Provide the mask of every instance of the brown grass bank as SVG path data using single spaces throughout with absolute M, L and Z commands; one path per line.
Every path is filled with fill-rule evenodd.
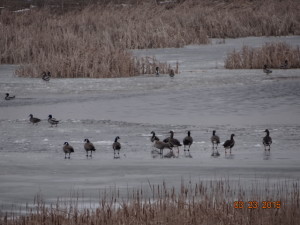
M 68 10 L 62 13 L 57 13 L 50 7 L 34 8 L 25 12 L 17 13 L 1 9 L 0 20 L 0 63 L 6 63 L 23 64 L 16 73 L 21 76 L 38 77 L 44 69 L 52 72 L 53 77 L 113 77 L 132 76 L 141 74 L 143 70 L 137 66 L 143 64 L 126 50 L 130 49 L 174 47 L 181 47 L 188 44 L 208 44 L 210 37 L 222 38 L 251 36 L 300 34 L 300 5 L 298 0 L 261 0 L 253 1 L 231 0 L 227 1 L 221 0 L 212 1 L 208 0 L 187 0 L 164 4 L 157 4 L 161 1 L 129 1 L 130 4 L 122 4 L 123 0 L 114 5 L 112 1 L 97 1 L 92 5 L 81 5 L 75 10 Z M 169 66 L 162 63 L 161 73 L 167 73 Z M 151 62 L 152 65 L 159 62 Z M 106 4 L 96 4 L 103 2 Z
M 166 187 L 166 185 L 150 185 L 150 194 L 144 189 L 128 191 L 128 198 L 122 198 L 118 196 L 118 192 L 109 198 L 107 194 L 99 200 L 99 206 L 94 208 L 81 208 L 76 198 L 68 202 L 58 201 L 52 205 L 46 205 L 41 198 L 37 198 L 33 208 L 27 208 L 26 213 L 19 216 L 13 215 L 8 213 L 0 215 L 0 223 L 3 225 L 55 225 L 101 225 L 99 224 L 112 225 L 119 224 L 144 225 L 158 224 L 165 225 L 194 225 L 198 224 L 239 225 L 259 224 L 270 225 L 294 225 L 298 224 L 300 217 L 300 192 L 298 183 L 290 184 L 277 182 L 277 184 L 260 187 L 256 184 L 250 190 L 246 190 L 238 185 L 233 189 L 228 181 L 218 181 L 209 183 L 183 184 L 178 190 Z
M 300 50 L 299 46 L 294 48 L 285 43 L 279 42 L 281 43 L 266 43 L 263 47 L 259 48 L 253 48 L 246 46 L 243 47 L 241 51 L 234 51 L 228 54 L 225 60 L 225 68 L 232 69 L 259 69 L 263 68 L 263 65 L 266 64 L 272 68 L 278 68 L 288 59 L 288 68 L 300 68 Z

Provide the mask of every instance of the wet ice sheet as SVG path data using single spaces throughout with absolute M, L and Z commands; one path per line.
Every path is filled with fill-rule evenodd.
M 211 180 L 227 178 L 233 181 L 239 181 L 246 187 L 255 182 L 286 180 L 290 182 L 299 181 L 300 168 L 299 131 L 300 75 L 299 70 L 274 70 L 270 77 L 263 74 L 261 70 L 225 70 L 220 66 L 226 51 L 221 48 L 229 49 L 238 48 L 245 39 L 227 40 L 227 44 L 206 46 L 189 46 L 182 49 L 160 49 L 136 52 L 136 54 L 145 54 L 154 55 L 158 58 L 182 61 L 180 66 L 181 74 L 172 79 L 168 76 L 144 76 L 131 78 L 109 79 L 53 79 L 48 83 L 38 79 L 17 78 L 13 74 L 15 66 L 0 66 L 0 83 L 1 97 L 6 91 L 17 96 L 13 101 L 0 100 L 0 204 L 6 209 L 9 204 L 31 202 L 38 192 L 42 192 L 46 199 L 54 199 L 59 196 L 68 196 L 71 190 L 84 191 L 87 196 L 98 199 L 100 189 L 111 187 L 121 188 L 147 186 L 149 181 L 154 184 L 165 181 L 170 185 L 177 185 L 183 180 Z M 185 158 L 182 150 L 179 159 L 168 159 L 152 158 L 149 137 L 153 129 L 161 139 L 167 136 L 169 130 L 174 130 L 177 138 L 182 141 L 187 130 L 191 130 L 194 141 L 191 150 L 192 158 Z M 236 134 L 236 144 L 232 155 L 225 156 L 224 151 L 220 149 L 221 156 L 217 158 L 211 157 L 211 147 L 209 139 L 214 128 L 224 142 L 232 132 Z M 273 142 L 270 156 L 263 153 L 262 139 L 266 127 L 270 130 Z M 92 160 L 86 160 L 83 144 L 84 138 L 89 138 L 95 145 L 97 150 Z M 121 137 L 122 148 L 120 160 L 113 160 L 111 145 L 116 135 Z M 71 160 L 65 160 L 62 151 L 62 145 L 67 140 L 75 149 L 75 153 L 71 156 Z M 49 113 L 61 121 L 58 127 L 50 127 L 46 120 Z M 37 126 L 29 124 L 30 112 L 43 120 Z M 252 45 L 259 45 L 270 39 L 250 38 Z M 293 43 L 299 42 L 299 37 L 287 37 Z M 206 61 L 199 61 L 197 57 L 205 57 Z M 211 48 L 210 56 L 206 57 Z

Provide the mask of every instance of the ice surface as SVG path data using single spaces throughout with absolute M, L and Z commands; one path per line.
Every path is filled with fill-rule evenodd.
M 150 75 L 131 78 L 99 79 L 51 79 L 49 83 L 39 79 L 20 78 L 13 75 L 16 66 L 6 65 L 0 66 L 0 93 L 3 97 L 0 101 L 0 201 L 3 211 L 11 209 L 10 204 L 32 203 L 34 196 L 38 193 L 42 193 L 45 199 L 50 201 L 59 197 L 69 196 L 72 191 L 84 192 L 92 201 L 99 201 L 99 191 L 108 188 L 118 188 L 123 191 L 131 187 L 138 188 L 150 184 L 160 184 L 164 181 L 170 186 L 180 184 L 181 180 L 204 181 L 226 179 L 240 183 L 246 187 L 254 183 L 267 181 L 272 183 L 282 180 L 286 182 L 299 182 L 300 176 L 300 97 L 300 70 L 274 70 L 268 77 L 260 70 L 227 70 L 223 68 L 223 61 L 227 52 L 239 48 L 244 44 L 251 46 L 261 46 L 264 42 L 277 41 L 284 41 L 292 45 L 300 45 L 300 36 L 292 37 L 226 39 L 225 44 L 217 44 L 219 40 L 214 40 L 212 45 L 198 46 L 189 46 L 179 49 L 154 49 L 133 51 L 138 56 L 149 55 L 163 61 L 180 62 L 180 74 L 172 78 L 166 75 L 156 76 Z M 157 136 L 162 139 L 168 136 L 170 130 L 174 130 L 176 138 L 182 141 L 189 129 L 194 140 L 191 150 L 192 158 L 185 157 L 182 147 L 179 158 L 169 159 L 153 158 L 151 151 L 150 132 L 155 131 Z M 231 155 L 225 155 L 224 150 L 219 146 L 220 157 L 215 158 L 211 156 L 210 136 L 214 128 L 220 137 L 222 143 L 229 138 L 231 133 L 235 133 L 236 144 Z M 273 140 L 270 154 L 265 154 L 261 140 L 267 127 Z M 83 146 L 85 137 L 92 141 L 97 149 L 92 159 L 87 159 Z M 114 160 L 111 146 L 116 136 L 120 136 L 122 147 L 120 159 Z M 65 140 L 75 148 L 70 160 L 64 158 L 62 147 Z M 49 114 L 61 121 L 57 127 L 51 127 L 47 120 Z M 30 124 L 28 117 L 30 113 L 43 120 L 37 125 Z M 9 101 L 3 100 L 6 92 L 16 95 L 16 99 Z

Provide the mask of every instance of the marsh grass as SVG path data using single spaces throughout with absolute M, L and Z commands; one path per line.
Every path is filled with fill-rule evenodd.
M 41 196 L 36 197 L 34 207 L 27 207 L 26 212 L 18 216 L 8 213 L 0 215 L 0 223 L 4 225 L 28 225 L 43 224 L 47 225 L 60 224 L 64 225 L 87 224 L 91 225 L 94 224 L 130 224 L 134 225 L 149 224 L 179 225 L 184 224 L 241 224 L 289 225 L 298 224 L 300 217 L 300 193 L 298 183 L 293 183 L 279 182 L 272 185 L 259 186 L 259 184 L 254 185 L 250 188 L 245 189 L 239 184 L 232 187 L 229 181 L 218 181 L 191 183 L 182 183 L 178 190 L 174 187 L 168 187 L 165 182 L 161 185 L 151 185 L 150 183 L 148 188 L 144 188 L 128 190 L 126 199 L 120 196 L 119 191 L 115 191 L 110 194 L 104 191 L 97 207 L 81 207 L 78 196 L 73 196 L 72 200 L 64 201 L 58 199 L 56 203 L 52 204 L 46 204 Z M 258 202 L 257 208 L 248 208 L 248 201 L 254 201 Z M 240 208 L 236 208 L 234 202 L 236 201 L 244 202 L 244 206 Z M 277 202 L 277 203 L 267 205 L 265 209 L 262 201 Z
M 263 68 L 263 65 L 266 64 L 271 68 L 278 68 L 288 59 L 288 68 L 300 68 L 300 50 L 299 46 L 295 47 L 292 47 L 287 44 L 282 42 L 277 43 L 268 43 L 260 48 L 254 48 L 247 46 L 243 46 L 242 51 L 234 51 L 228 54 L 225 60 L 225 68 L 230 69 L 259 69 Z
M 83 77 L 125 77 L 143 74 L 144 68 L 139 66 L 148 62 L 150 63 L 144 66 L 151 68 L 152 64 L 159 63 L 146 59 L 136 59 L 127 49 L 178 47 L 190 44 L 210 44 L 210 38 L 233 38 L 249 36 L 262 36 L 300 34 L 300 5 L 297 0 L 282 1 L 278 0 L 263 0 L 253 1 L 231 0 L 227 1 L 219 0 L 215 1 L 205 0 L 199 1 L 193 0 L 164 2 L 158 1 L 102 1 L 86 1 L 93 4 L 79 4 L 77 10 L 65 10 L 58 12 L 59 8 L 43 7 L 37 7 L 27 11 L 17 13 L 6 10 L 0 10 L 0 63 L 21 64 L 20 68 L 16 71 L 16 75 L 30 77 L 39 77 L 42 71 L 51 71 L 53 77 L 66 77 L 70 78 Z M 51 4 L 66 2 L 52 0 Z M 168 73 L 168 70 L 161 69 L 161 73 Z M 165 64 L 160 68 L 167 68 L 171 66 Z

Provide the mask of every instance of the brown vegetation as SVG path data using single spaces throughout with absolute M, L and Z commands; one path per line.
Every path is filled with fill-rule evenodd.
M 146 190 L 133 190 L 125 199 L 118 196 L 119 191 L 110 197 L 106 193 L 99 201 L 99 206 L 94 208 L 88 208 L 80 209 L 80 205 L 78 202 L 78 196 L 68 202 L 58 201 L 53 205 L 46 205 L 40 197 L 36 199 L 35 207 L 27 209 L 26 213 L 18 217 L 8 213 L 0 215 L 0 224 L 7 225 L 33 225 L 38 224 L 51 225 L 55 224 L 66 225 L 92 225 L 103 224 L 107 225 L 122 224 L 140 225 L 145 224 L 179 225 L 194 224 L 244 225 L 253 224 L 276 225 L 291 225 L 299 223 L 300 215 L 300 192 L 298 183 L 290 184 L 279 182 L 273 185 L 267 185 L 264 187 L 253 186 L 251 190 L 246 190 L 239 186 L 233 189 L 228 181 L 214 181 L 216 182 L 192 184 L 182 184 L 180 190 L 166 187 L 166 184 L 160 185 L 150 185 L 150 193 L 147 194 Z
M 253 1 L 231 0 L 227 1 L 223 0 L 212 1 L 208 0 L 196 1 L 197 0 L 175 1 L 165 4 L 160 1 L 117 1 L 118 4 L 112 4 L 113 1 L 99 0 L 85 2 L 94 2 L 102 4 L 85 5 L 79 4 L 76 10 L 54 10 L 48 7 L 34 8 L 28 11 L 17 13 L 2 9 L 0 16 L 0 63 L 6 63 L 23 64 L 16 74 L 22 76 L 38 77 L 44 70 L 52 72 L 52 77 L 112 77 L 133 76 L 143 73 L 137 65 L 142 63 L 126 50 L 131 49 L 174 47 L 181 47 L 188 44 L 209 44 L 209 37 L 215 37 L 219 38 L 270 35 L 279 35 L 300 34 L 300 5 L 297 0 L 282 1 L 278 0 L 263 0 Z M 160 69 L 161 73 L 168 73 L 168 70 Z M 161 68 L 170 68 L 165 63 Z M 54 0 L 50 3 L 60 2 Z M 151 62 L 152 65 L 158 62 Z
M 272 68 L 279 68 L 287 59 L 288 63 L 288 68 L 300 68 L 300 50 L 299 46 L 294 48 L 285 43 L 280 42 L 278 43 L 266 43 L 263 47 L 259 48 L 253 48 L 246 46 L 243 47 L 241 51 L 234 51 L 228 54 L 225 60 L 225 68 L 232 69 L 262 69 L 265 64 Z

